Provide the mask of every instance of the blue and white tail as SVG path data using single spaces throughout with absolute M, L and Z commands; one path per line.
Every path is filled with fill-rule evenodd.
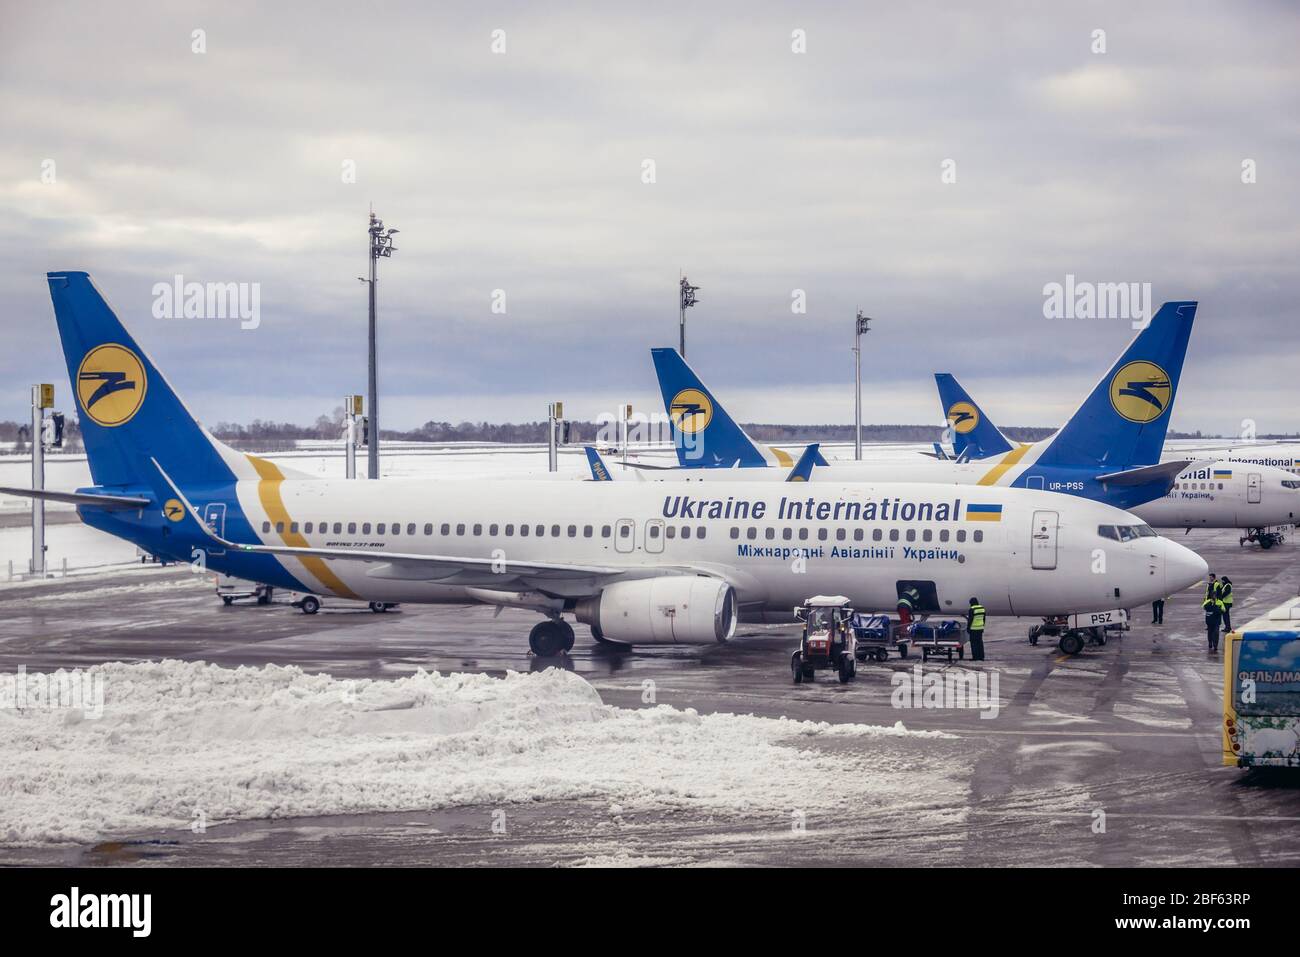
M 253 472 L 249 460 L 216 440 L 195 420 L 143 349 L 133 340 L 86 272 L 69 271 L 46 274 L 90 468 L 95 485 L 108 488 L 150 486 L 156 479 L 150 460 L 154 459 L 181 485 L 220 484 Z
M 977 460 L 1010 451 L 1013 446 L 950 373 L 936 373 L 935 378 L 945 417 L 951 430 L 954 455 L 958 458 Z
M 750 438 L 729 415 L 714 395 L 679 354 L 672 348 L 656 348 L 651 351 L 680 466 L 684 468 L 779 467 L 790 469 L 795 465 L 795 458 L 785 451 L 761 445 Z M 818 452 L 813 464 L 826 465 L 824 457 Z
M 1156 464 L 1160 459 L 1197 308 L 1196 301 L 1164 302 L 1147 327 L 1140 331 L 1072 417 L 1054 436 L 1044 441 L 1045 449 L 1037 460 L 1041 465 L 1101 466 L 1113 469 L 1124 469 Z

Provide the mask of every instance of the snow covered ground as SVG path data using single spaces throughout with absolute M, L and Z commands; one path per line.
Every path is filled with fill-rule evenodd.
M 882 810 L 912 801 L 961 800 L 965 788 L 940 769 L 874 754 L 873 748 L 825 753 L 818 745 L 868 738 L 941 739 L 949 735 L 859 724 L 831 724 L 658 707 L 630 710 L 607 706 L 588 682 L 562 669 L 505 675 L 416 673 L 400 680 L 344 680 L 280 666 L 230 668 L 171 660 L 151 663 L 97 665 L 85 674 L 104 689 L 102 718 L 71 710 L 0 708 L 0 843 L 14 845 L 88 841 L 144 830 L 188 829 L 200 816 L 210 826 L 234 820 L 505 804 L 543 800 L 595 799 L 628 812 L 673 809 L 766 815 L 871 806 Z

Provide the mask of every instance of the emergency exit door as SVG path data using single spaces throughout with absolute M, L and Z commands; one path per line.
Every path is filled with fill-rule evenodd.
M 664 536 L 665 522 L 661 519 L 649 519 L 645 524 L 643 544 L 646 551 L 652 553 L 661 553 L 664 548 Z
M 1258 473 L 1249 473 L 1247 477 L 1247 482 L 1248 504 L 1257 504 L 1261 503 L 1262 497 L 1262 486 L 1261 475 Z
M 614 534 L 615 538 L 614 542 L 616 551 L 622 553 L 631 553 L 635 546 L 635 532 L 636 522 L 631 519 L 619 519 L 615 525 Z
M 1034 511 L 1033 518 L 1031 545 L 1031 568 L 1048 570 L 1057 568 L 1058 526 L 1058 511 Z

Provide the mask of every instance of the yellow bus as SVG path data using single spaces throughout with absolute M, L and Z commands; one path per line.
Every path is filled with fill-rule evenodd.
M 1241 767 L 1266 766 L 1300 767 L 1300 601 L 1298 597 L 1228 634 L 1225 639 L 1224 670 L 1224 719 L 1222 733 L 1224 765 Z

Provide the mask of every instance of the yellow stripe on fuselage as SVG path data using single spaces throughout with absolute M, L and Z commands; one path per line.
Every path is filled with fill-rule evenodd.
M 1006 453 L 1000 462 L 981 478 L 977 484 L 981 486 L 989 486 L 996 485 L 1006 472 L 1016 465 L 1025 456 L 1032 446 L 1026 443 Z
M 250 455 L 249 460 L 259 475 L 258 492 L 260 501 L 274 528 L 282 528 L 280 535 L 285 545 L 306 548 L 311 546 L 302 534 L 292 530 L 293 524 L 281 497 L 281 485 L 285 479 L 282 472 L 272 462 Z M 323 586 L 337 596 L 353 599 L 361 598 L 343 583 L 323 559 L 314 556 L 298 557 L 306 570 L 318 579 Z

